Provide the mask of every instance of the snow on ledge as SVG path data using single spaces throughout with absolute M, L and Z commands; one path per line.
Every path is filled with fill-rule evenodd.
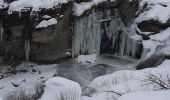
M 92 6 L 97 5 L 100 3 L 105 2 L 103 1 L 108 1 L 106 0 L 93 0 L 90 2 L 83 2 L 79 4 L 78 3 L 74 3 L 74 9 L 73 9 L 75 17 L 76 16 L 80 16 L 86 11 L 90 9 L 91 9 Z M 115 0 L 111 0 L 111 2 L 117 1 Z
M 42 9 L 48 9 L 53 8 L 58 6 L 59 8 L 61 4 L 64 4 L 69 2 L 71 0 L 18 0 L 16 1 L 15 1 L 9 4 L 9 8 L 8 13 L 10 14 L 14 12 L 21 12 L 23 10 L 30 8 L 32 8 L 32 11 L 40 11 Z
M 52 18 L 46 21 L 46 20 L 41 21 L 35 28 L 45 28 L 49 26 L 57 24 L 57 20 L 54 18 Z
M 94 54 L 90 55 L 79 55 L 76 59 L 78 64 L 79 63 L 86 64 L 90 64 L 95 63 L 97 56 L 97 54 Z

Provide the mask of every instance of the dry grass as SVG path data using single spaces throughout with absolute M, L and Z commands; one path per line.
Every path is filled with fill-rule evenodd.
M 145 84 L 142 85 L 150 86 L 150 85 L 154 87 L 155 87 L 156 91 L 159 90 L 166 89 L 170 89 L 170 75 L 169 74 L 163 75 L 162 74 L 156 75 L 149 73 L 151 74 L 146 75 L 146 79 L 144 81 Z

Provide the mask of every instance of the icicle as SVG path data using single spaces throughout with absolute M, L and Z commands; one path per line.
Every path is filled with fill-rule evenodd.
M 31 20 L 29 16 L 26 21 L 25 30 L 25 42 L 24 46 L 25 52 L 26 61 L 29 61 L 30 53 L 30 48 L 31 50 L 30 45 L 30 38 L 32 34 L 31 35 L 31 31 L 32 31 L 30 27 L 31 27 L 30 22 Z
M 0 21 L 0 41 L 4 40 L 3 39 L 4 31 L 2 22 L 2 18 Z
M 29 61 L 30 48 L 30 40 L 25 40 L 25 46 L 24 44 L 25 49 L 26 61 Z
M 17 14 L 19 14 L 19 20 L 21 18 L 22 12 L 21 11 Z
M 120 45 L 120 49 L 119 54 L 122 56 L 124 56 L 125 48 L 126 38 L 127 38 L 126 34 L 121 34 L 121 39 L 120 43 L 121 41 Z

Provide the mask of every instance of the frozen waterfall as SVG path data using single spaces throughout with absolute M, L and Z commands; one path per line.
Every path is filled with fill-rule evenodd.
M 102 17 L 102 13 L 97 11 L 94 11 L 93 9 L 92 14 L 88 15 L 90 16 L 85 16 L 81 18 L 79 18 L 75 20 L 74 31 L 74 35 L 72 45 L 72 52 L 73 56 L 76 56 L 80 54 L 99 54 L 100 52 L 101 35 L 102 33 L 100 29 L 101 29 L 101 23 L 99 19 L 103 18 Z
M 108 42 L 112 42 L 104 49 L 106 50 L 112 48 L 111 51 L 117 55 L 122 56 L 127 56 L 131 58 L 140 58 L 142 53 L 142 48 L 143 50 L 142 44 L 140 39 L 132 38 L 135 34 L 136 36 L 136 31 L 133 24 L 131 24 L 127 26 L 125 26 L 121 19 L 121 17 L 117 9 L 105 9 L 104 11 L 92 10 L 91 14 L 81 17 L 75 19 L 74 28 L 74 33 L 72 45 L 72 53 L 73 57 L 82 54 L 100 54 L 101 52 L 101 46 L 105 45 L 105 43 L 108 45 L 107 41 Z M 107 36 L 107 37 L 103 42 L 102 38 L 103 36 Z

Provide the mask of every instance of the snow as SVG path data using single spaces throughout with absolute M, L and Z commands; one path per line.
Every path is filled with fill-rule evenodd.
M 136 19 L 137 23 L 139 23 L 143 21 L 150 20 L 156 20 L 162 23 L 165 23 L 169 20 L 170 16 L 170 3 L 166 5 L 168 6 L 167 7 L 160 5 L 157 4 L 157 5 L 152 6 L 150 10 L 143 12 L 145 13 L 140 14 L 140 16 Z
M 28 64 L 24 63 L 26 64 L 22 64 L 15 69 L 16 70 L 25 70 L 29 71 L 25 73 L 23 72 L 18 72 L 17 74 L 13 74 L 5 75 L 4 73 L 4 78 L 0 80 L 0 98 L 4 98 L 2 99 L 4 100 L 8 94 L 14 91 L 16 91 L 20 89 L 23 89 L 29 92 L 29 93 L 33 93 L 31 92 L 34 91 L 35 88 L 33 87 L 38 83 L 46 80 L 54 76 L 55 73 L 56 75 L 56 70 L 55 70 L 57 65 L 56 64 L 50 65 L 42 65 L 30 64 L 32 63 Z M 18 87 L 15 87 L 11 84 L 13 83 L 19 85 Z M 33 69 L 37 70 L 35 71 L 37 72 L 32 72 Z M 6 73 L 11 70 L 8 69 Z
M 95 89 L 97 92 L 92 96 L 96 98 L 102 94 L 105 95 L 109 98 L 110 97 L 107 92 L 108 91 L 114 91 L 115 93 L 116 94 L 112 93 L 112 97 L 118 98 L 119 97 L 117 93 L 124 94 L 136 92 L 143 91 L 150 91 L 159 90 L 160 88 L 160 87 L 156 85 L 152 85 L 146 84 L 147 82 L 143 80 L 145 80 L 147 75 L 153 74 L 159 77 L 160 74 L 161 76 L 165 81 L 169 79 L 167 79 L 167 75 L 170 75 L 170 72 L 167 70 L 170 70 L 169 63 L 170 65 L 170 60 L 165 60 L 163 63 L 156 68 L 149 68 L 141 70 L 134 71 L 130 70 L 119 71 L 109 75 L 105 75 L 97 78 L 95 79 L 90 83 L 85 91 L 86 93 L 91 92 L 87 89 L 90 88 Z
M 46 21 L 46 20 L 41 21 L 35 28 L 45 28 L 49 26 L 57 24 L 57 20 L 54 18 L 52 18 Z M 47 17 L 47 16 L 46 15 L 46 17 Z
M 45 83 L 46 87 L 45 86 L 45 91 L 42 96 L 41 99 L 38 100 L 49 100 L 50 97 L 50 100 L 81 100 L 81 88 L 79 84 L 70 80 L 60 77 L 55 77 L 53 78 L 52 78 L 46 81 Z
M 28 8 L 32 8 L 32 11 L 40 11 L 42 9 L 48 9 L 56 7 L 60 7 L 61 4 L 64 4 L 69 2 L 71 0 L 16 0 L 18 1 L 13 1 L 15 2 L 10 3 L 8 13 L 10 14 L 14 12 L 22 12 L 20 11 L 24 10 L 28 9 L 29 10 Z
M 48 15 L 45 15 L 41 17 L 47 19 L 45 18 L 50 18 L 52 17 Z
M 77 63 L 88 64 L 90 64 L 95 63 L 97 55 L 95 54 L 91 54 L 93 55 L 80 55 L 75 59 L 77 59 Z
M 103 1 L 108 1 L 106 0 L 93 0 L 90 2 L 83 2 L 79 4 L 78 3 L 74 3 L 74 11 L 73 9 L 74 13 L 75 16 L 80 16 L 81 15 L 87 10 L 91 9 L 92 6 L 97 5 L 100 3 L 105 2 Z M 114 0 L 112 0 L 112 1 L 113 1 Z
M 168 0 L 141 0 L 141 2 L 139 3 L 145 4 L 143 3 L 154 4 L 165 4 L 170 3 L 170 1 Z
M 168 91 L 157 91 L 143 92 L 139 92 L 126 94 L 117 99 L 118 100 L 168 100 L 170 97 L 170 90 L 166 90 Z
M 146 3 L 148 4 L 147 9 L 148 10 L 146 10 L 141 14 L 139 16 L 136 20 L 137 23 L 139 23 L 143 21 L 152 20 L 156 20 L 160 22 L 161 23 L 165 23 L 169 20 L 170 16 L 170 1 L 168 0 L 142 0 L 141 2 L 140 0 L 140 5 L 142 6 Z
M 0 0 L 0 9 L 2 9 L 8 7 L 8 4 L 2 0 Z
M 141 41 L 143 42 L 143 50 L 150 50 L 148 51 L 147 52 L 147 53 L 144 58 L 146 59 L 147 58 L 151 56 L 155 53 L 157 53 L 157 50 L 158 52 L 160 48 L 158 47 L 165 47 L 170 45 L 169 43 L 170 37 L 170 27 L 168 28 L 167 29 L 162 31 L 159 33 L 152 35 L 150 35 L 150 40 L 145 40 Z
M 160 41 L 160 42 L 164 42 L 165 41 L 166 42 L 170 37 L 170 27 L 165 30 L 161 32 L 154 35 L 152 35 L 149 37 L 153 40 Z

